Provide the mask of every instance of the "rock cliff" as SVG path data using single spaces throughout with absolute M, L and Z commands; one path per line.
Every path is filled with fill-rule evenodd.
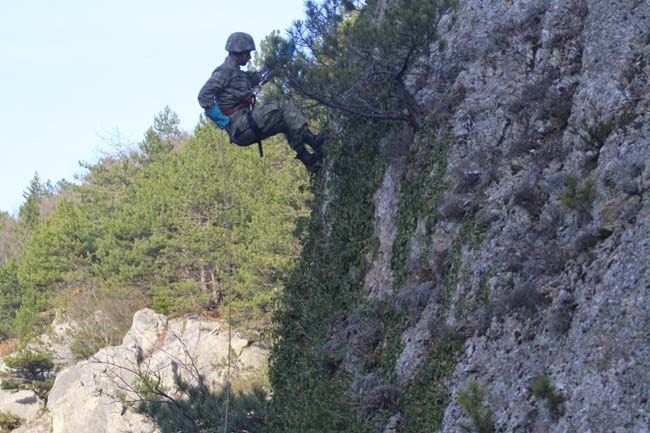
M 355 335 L 341 365 L 353 378 L 351 392 L 368 407 L 378 432 L 405 432 L 413 414 L 398 404 L 407 389 L 424 376 L 440 341 L 451 336 L 462 345 L 448 358 L 455 363 L 451 374 L 435 379 L 444 384 L 449 398 L 438 431 L 561 432 L 650 432 L 650 306 L 650 202 L 650 2 L 598 0 L 464 0 L 443 21 L 440 45 L 425 65 L 435 71 L 426 81 L 410 83 L 436 123 L 429 136 L 432 141 L 448 140 L 447 150 L 437 149 L 444 163 L 429 166 L 417 196 L 436 198 L 435 217 L 420 211 L 406 238 L 405 278 L 395 275 L 394 257 L 400 229 L 399 211 L 409 206 L 405 183 L 422 167 L 423 151 L 415 158 L 393 158 L 374 197 L 376 234 L 380 241 L 365 278 L 366 299 L 382 299 L 407 313 L 401 324 L 392 373 L 398 383 L 395 397 L 385 390 L 393 386 L 375 370 L 367 371 L 369 332 L 350 319 L 344 335 Z M 371 411 L 388 407 L 389 416 L 375 416 Z M 382 345 L 389 344 L 389 336 L 379 333 Z M 380 394 L 383 404 L 370 401 Z
M 598 0 L 462 0 L 439 21 L 439 40 L 407 84 L 425 112 L 417 132 L 407 125 L 377 137 L 379 128 L 366 128 L 359 120 L 344 144 L 331 143 L 318 220 L 314 222 L 301 269 L 290 288 L 282 338 L 276 346 L 272 379 L 280 426 L 287 431 L 365 431 L 389 433 L 452 432 L 649 432 L 650 377 L 650 203 L 650 2 Z M 338 428 L 333 413 L 349 421 Z M 339 390 L 335 398 L 327 398 L 329 390 Z M 300 393 L 306 404 L 291 395 Z

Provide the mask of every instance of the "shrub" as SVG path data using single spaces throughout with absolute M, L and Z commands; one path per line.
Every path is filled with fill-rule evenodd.
M 586 214 L 590 213 L 594 201 L 596 197 L 596 185 L 594 177 L 590 177 L 581 182 L 580 182 L 576 174 L 568 174 L 565 179 L 565 187 L 561 194 L 560 200 L 562 205 L 565 210 L 571 210 L 576 211 L 582 214 Z
M 2 374 L 4 379 L 1 384 L 2 388 L 19 390 L 24 389 L 34 391 L 40 398 L 45 399 L 54 382 L 55 367 L 50 353 L 38 352 L 26 349 L 14 356 L 5 357 L 4 362 L 10 370 Z
M 21 426 L 24 421 L 23 419 L 13 414 L 0 411 L 0 433 L 5 431 L 9 432 L 14 430 Z
M 495 432 L 493 413 L 492 409 L 488 408 L 483 408 L 486 391 L 481 388 L 476 382 L 471 382 L 468 389 L 458 391 L 458 397 L 459 403 L 473 424 L 470 426 L 461 423 L 461 428 L 465 431 L 469 432 L 486 433 L 491 433 Z
M 268 431 L 266 424 L 266 413 L 268 398 L 266 391 L 260 387 L 254 387 L 250 393 L 230 393 L 227 387 L 217 392 L 210 391 L 201 376 L 198 377 L 198 384 L 191 385 L 183 380 L 179 375 L 174 375 L 175 383 L 182 396 L 181 398 L 171 397 L 160 385 L 159 379 L 151 376 L 142 376 L 135 385 L 143 399 L 138 406 L 138 410 L 158 424 L 162 433 L 172 433 L 180 431 L 196 433 L 221 431 L 226 424 L 226 431 L 257 433 L 264 433 Z
M 556 388 L 548 377 L 549 376 L 539 376 L 532 385 L 532 394 L 536 399 L 543 400 L 552 416 L 559 416 L 562 411 L 562 406 L 566 399 Z

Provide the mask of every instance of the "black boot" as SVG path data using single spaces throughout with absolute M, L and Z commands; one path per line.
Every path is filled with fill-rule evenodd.
M 324 137 L 322 133 L 314 134 L 310 131 L 306 130 L 303 136 L 303 142 L 307 144 L 318 154 L 322 154 L 322 147 L 324 143 Z
M 310 153 L 304 146 L 297 150 L 296 159 L 300 160 L 304 164 L 306 168 L 310 170 L 315 170 L 317 167 L 317 163 L 321 160 L 321 155 L 317 153 Z

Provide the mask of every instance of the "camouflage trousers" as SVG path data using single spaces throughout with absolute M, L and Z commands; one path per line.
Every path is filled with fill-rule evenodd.
M 276 101 L 268 103 L 256 105 L 252 112 L 252 116 L 261 133 L 259 138 L 249 124 L 248 115 L 248 108 L 242 108 L 231 114 L 231 121 L 226 129 L 232 142 L 241 146 L 247 146 L 279 133 L 283 133 L 292 149 L 297 150 L 303 143 L 303 136 L 307 128 L 307 120 L 292 103 L 285 101 Z

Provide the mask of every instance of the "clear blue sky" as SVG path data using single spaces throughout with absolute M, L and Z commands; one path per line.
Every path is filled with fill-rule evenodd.
M 191 131 L 198 121 L 201 110 L 196 101 L 198 91 L 215 67 L 223 61 L 225 40 L 234 30 L 251 33 L 257 44 L 274 29 L 284 32 L 295 20 L 304 18 L 304 0 L 251 0 L 238 2 L 219 0 L 114 0 L 105 2 L 82 0 L 23 0 L 3 2 L 0 12 L 0 210 L 15 214 L 23 200 L 23 193 L 37 172 L 42 181 L 74 180 L 75 174 L 83 174 L 79 161 L 94 162 L 103 154 L 114 151 L 113 143 L 137 145 L 156 115 L 167 105 L 178 114 L 183 129 Z

